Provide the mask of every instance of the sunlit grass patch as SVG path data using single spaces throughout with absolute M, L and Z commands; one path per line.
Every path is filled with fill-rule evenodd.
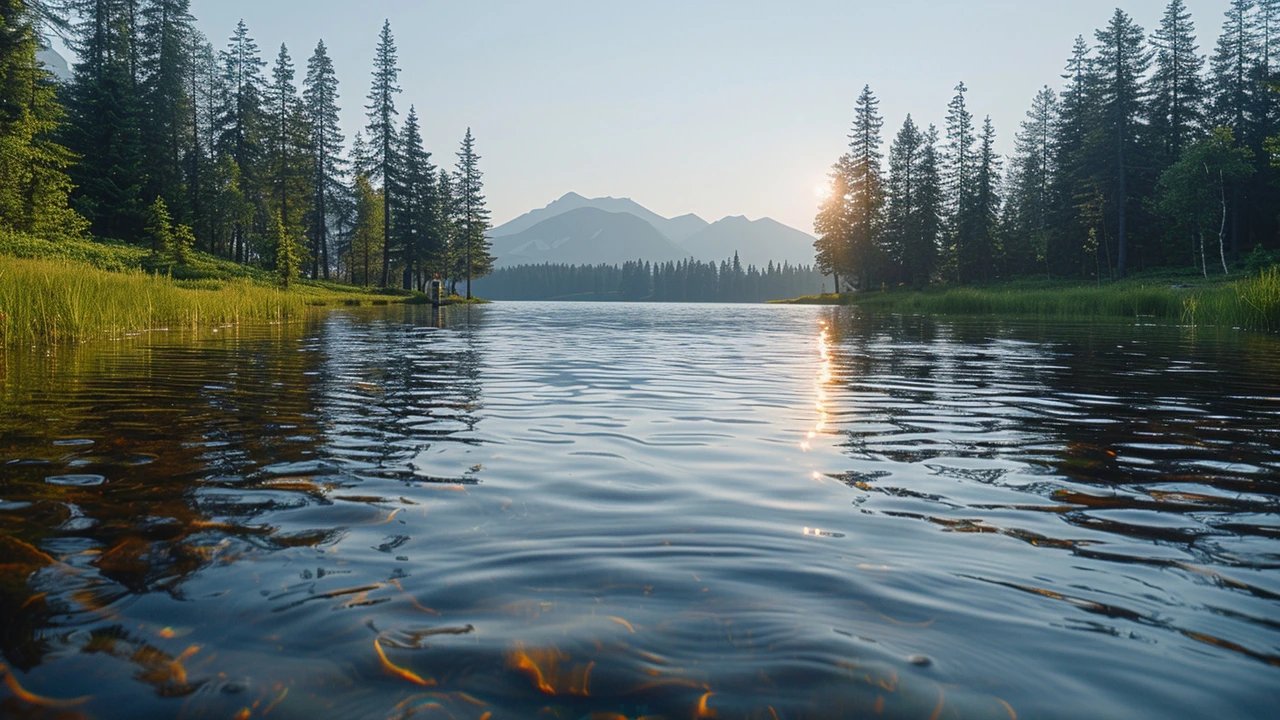
M 24 259 L 0 255 L 0 337 L 5 345 L 115 337 L 156 329 L 190 329 L 231 324 L 283 322 L 303 318 L 318 305 L 365 304 L 379 298 L 387 302 L 400 300 L 389 296 L 375 296 L 353 289 L 343 292 L 317 286 L 301 285 L 285 290 L 247 278 L 182 280 L 147 273 L 138 269 L 118 271 L 102 270 L 86 262 L 66 259 Z

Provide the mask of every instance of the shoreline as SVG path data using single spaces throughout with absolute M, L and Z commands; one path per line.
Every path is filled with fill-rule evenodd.
M 882 312 L 934 315 L 1002 315 L 1070 319 L 1115 318 L 1172 320 L 1190 326 L 1215 326 L 1265 332 L 1280 332 L 1280 266 L 1255 275 L 1216 279 L 1195 278 L 1196 284 L 1187 283 L 1188 278 L 1141 278 L 1099 285 L 1014 282 L 983 287 L 957 287 L 920 290 L 895 290 L 809 296 L 773 302 L 786 305 L 851 306 Z

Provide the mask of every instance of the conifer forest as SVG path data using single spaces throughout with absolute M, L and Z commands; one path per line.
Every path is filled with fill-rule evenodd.
M 397 106 L 401 76 L 392 24 L 388 21 L 377 38 L 370 38 L 371 80 L 341 82 L 322 38 L 301 57 L 283 45 L 269 52 L 260 48 L 243 20 L 222 40 L 209 39 L 196 29 L 190 0 L 0 0 L 0 230 L 52 240 L 85 237 L 141 245 L 177 260 L 192 249 L 278 273 L 285 282 L 296 276 L 384 288 L 421 289 L 433 275 L 448 279 L 452 289 L 488 273 L 493 265 L 485 235 L 489 223 L 476 140 L 468 129 L 453 160 L 441 160 L 423 145 L 421 113 Z M 70 82 L 58 82 L 37 59 L 37 52 L 54 36 L 64 39 L 76 56 Z M 368 126 L 353 138 L 344 137 L 338 113 L 364 91 Z
M 1017 132 L 1012 157 L 997 154 L 997 127 L 970 104 L 966 84 L 960 82 L 939 126 L 908 115 L 885 149 L 885 123 L 876 94 L 867 86 L 857 99 L 848 152 L 835 163 L 830 174 L 831 191 L 815 220 L 817 261 L 824 273 L 842 275 L 844 288 L 922 287 L 931 283 L 974 284 L 1025 276 L 1080 280 L 1119 279 L 1150 268 L 1193 269 L 1204 275 L 1229 273 L 1237 265 L 1265 266 L 1276 260 L 1280 225 L 1280 3 L 1276 0 L 1231 0 L 1219 41 L 1209 52 L 1200 48 L 1195 21 L 1183 0 L 1170 0 L 1157 27 L 1148 32 L 1120 8 L 1091 38 L 1080 36 L 1067 54 L 1062 79 L 1039 90 Z

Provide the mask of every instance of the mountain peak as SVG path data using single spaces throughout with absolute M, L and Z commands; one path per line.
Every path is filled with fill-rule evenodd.
M 623 213 L 632 215 L 650 224 L 672 243 L 679 243 L 706 227 L 706 222 L 695 216 L 690 215 L 671 220 L 651 211 L 629 198 L 602 197 L 587 198 L 575 192 L 570 192 L 544 208 L 532 211 L 490 231 L 489 235 L 494 238 L 519 234 L 552 217 L 586 207 L 594 208 L 611 213 Z

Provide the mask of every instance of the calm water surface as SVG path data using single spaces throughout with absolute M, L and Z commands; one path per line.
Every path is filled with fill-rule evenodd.
M 11 352 L 0 368 L 0 718 L 454 718 L 458 720 L 672 718 L 1274 718 L 1280 715 L 1280 343 L 1274 338 L 1125 325 L 1082 326 L 873 317 L 828 308 L 509 304 L 466 309 L 389 308 L 338 312 L 299 326 L 127 339 L 75 348 Z

